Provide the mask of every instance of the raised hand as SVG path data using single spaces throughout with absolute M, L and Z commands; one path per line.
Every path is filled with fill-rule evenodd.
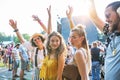
M 70 10 L 66 10 L 66 14 L 69 20 L 70 19 L 71 19 L 73 11 L 73 8 L 70 6 L 68 6 L 68 9 Z
M 47 7 L 48 17 L 48 33 L 49 35 L 52 31 L 52 27 L 51 14 L 51 4 L 48 9 Z
M 37 15 L 32 15 L 33 20 L 38 22 L 41 26 L 46 33 L 47 31 L 47 29 L 45 25 L 39 18 Z
M 15 30 L 13 31 L 17 33 L 16 34 L 22 44 L 23 42 L 24 44 L 25 40 L 24 38 L 19 31 L 19 29 L 17 27 L 17 21 L 15 21 L 12 19 L 9 20 L 9 25 Z
M 93 23 L 95 23 L 96 27 L 97 27 L 101 30 L 99 31 L 103 31 L 103 30 L 105 23 L 98 15 L 96 11 L 94 0 L 88 0 L 90 1 L 89 10 L 89 16 Z
M 68 6 L 68 9 L 70 10 L 66 10 L 66 14 L 70 24 L 70 29 L 73 29 L 75 27 L 74 24 L 74 23 L 72 19 L 73 8 L 70 6 Z
M 32 17 L 34 21 L 39 21 L 37 22 L 41 21 L 37 15 L 32 15 Z
M 51 17 L 51 4 L 48 9 L 47 7 L 48 16 Z
M 9 20 L 9 24 L 13 29 L 17 29 L 17 21 L 15 21 L 12 19 Z

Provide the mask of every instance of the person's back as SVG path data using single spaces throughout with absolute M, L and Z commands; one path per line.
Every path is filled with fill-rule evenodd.
M 20 45 L 19 50 L 22 57 L 25 61 L 28 61 L 28 57 L 27 50 L 23 45 Z
M 92 80 L 100 80 L 100 63 L 99 58 L 100 54 L 100 50 L 97 46 L 97 43 L 95 41 L 93 44 L 93 48 L 91 48 L 92 62 Z
M 100 51 L 100 49 L 96 47 L 92 48 L 91 48 L 92 60 L 93 61 L 99 61 Z

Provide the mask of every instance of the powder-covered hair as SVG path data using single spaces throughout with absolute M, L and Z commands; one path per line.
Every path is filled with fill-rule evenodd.
M 50 35 L 49 33 L 46 43 L 47 54 L 49 55 L 52 54 L 52 49 L 50 45 L 49 46 L 50 42 L 50 38 L 53 36 L 57 36 L 60 40 L 60 44 L 58 48 L 56 50 L 56 58 L 58 58 L 58 54 L 59 55 L 63 53 L 67 53 L 64 51 L 68 50 L 66 49 L 66 45 L 65 42 L 61 34 L 57 32 L 53 31 Z

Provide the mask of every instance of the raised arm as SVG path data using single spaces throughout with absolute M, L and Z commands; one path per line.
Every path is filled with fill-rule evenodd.
M 17 21 L 15 21 L 12 19 L 9 20 L 9 25 L 15 30 L 13 31 L 17 33 L 16 34 L 22 44 L 23 42 L 24 44 L 25 40 L 19 31 L 18 27 L 17 26 Z
M 48 33 L 49 35 L 52 31 L 52 26 L 51 13 L 51 4 L 48 9 L 47 7 L 48 17 Z
M 33 20 L 38 22 L 40 24 L 44 31 L 48 33 L 48 31 L 46 27 L 43 23 L 43 21 L 42 23 L 38 16 L 34 15 L 32 15 Z
M 94 2 L 94 0 L 90 0 L 90 4 L 91 3 L 89 7 L 90 9 L 89 10 L 89 14 L 90 18 L 93 22 L 100 30 L 101 31 L 103 32 L 103 29 L 105 25 L 105 22 L 101 20 L 103 19 L 100 19 L 100 18 L 97 14 Z
M 74 24 L 72 18 L 73 8 L 70 6 L 68 6 L 68 9 L 70 10 L 66 10 L 66 14 L 70 24 L 70 29 L 74 28 Z

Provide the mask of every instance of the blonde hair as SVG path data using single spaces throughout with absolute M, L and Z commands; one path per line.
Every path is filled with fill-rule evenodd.
M 87 55 L 88 69 L 89 69 L 88 72 L 90 72 L 91 68 L 91 56 L 89 46 L 86 35 L 85 26 L 81 24 L 78 25 L 70 31 L 73 32 L 75 31 L 79 36 L 84 36 L 84 39 L 82 43 L 82 47 L 86 49 L 87 51 Z

